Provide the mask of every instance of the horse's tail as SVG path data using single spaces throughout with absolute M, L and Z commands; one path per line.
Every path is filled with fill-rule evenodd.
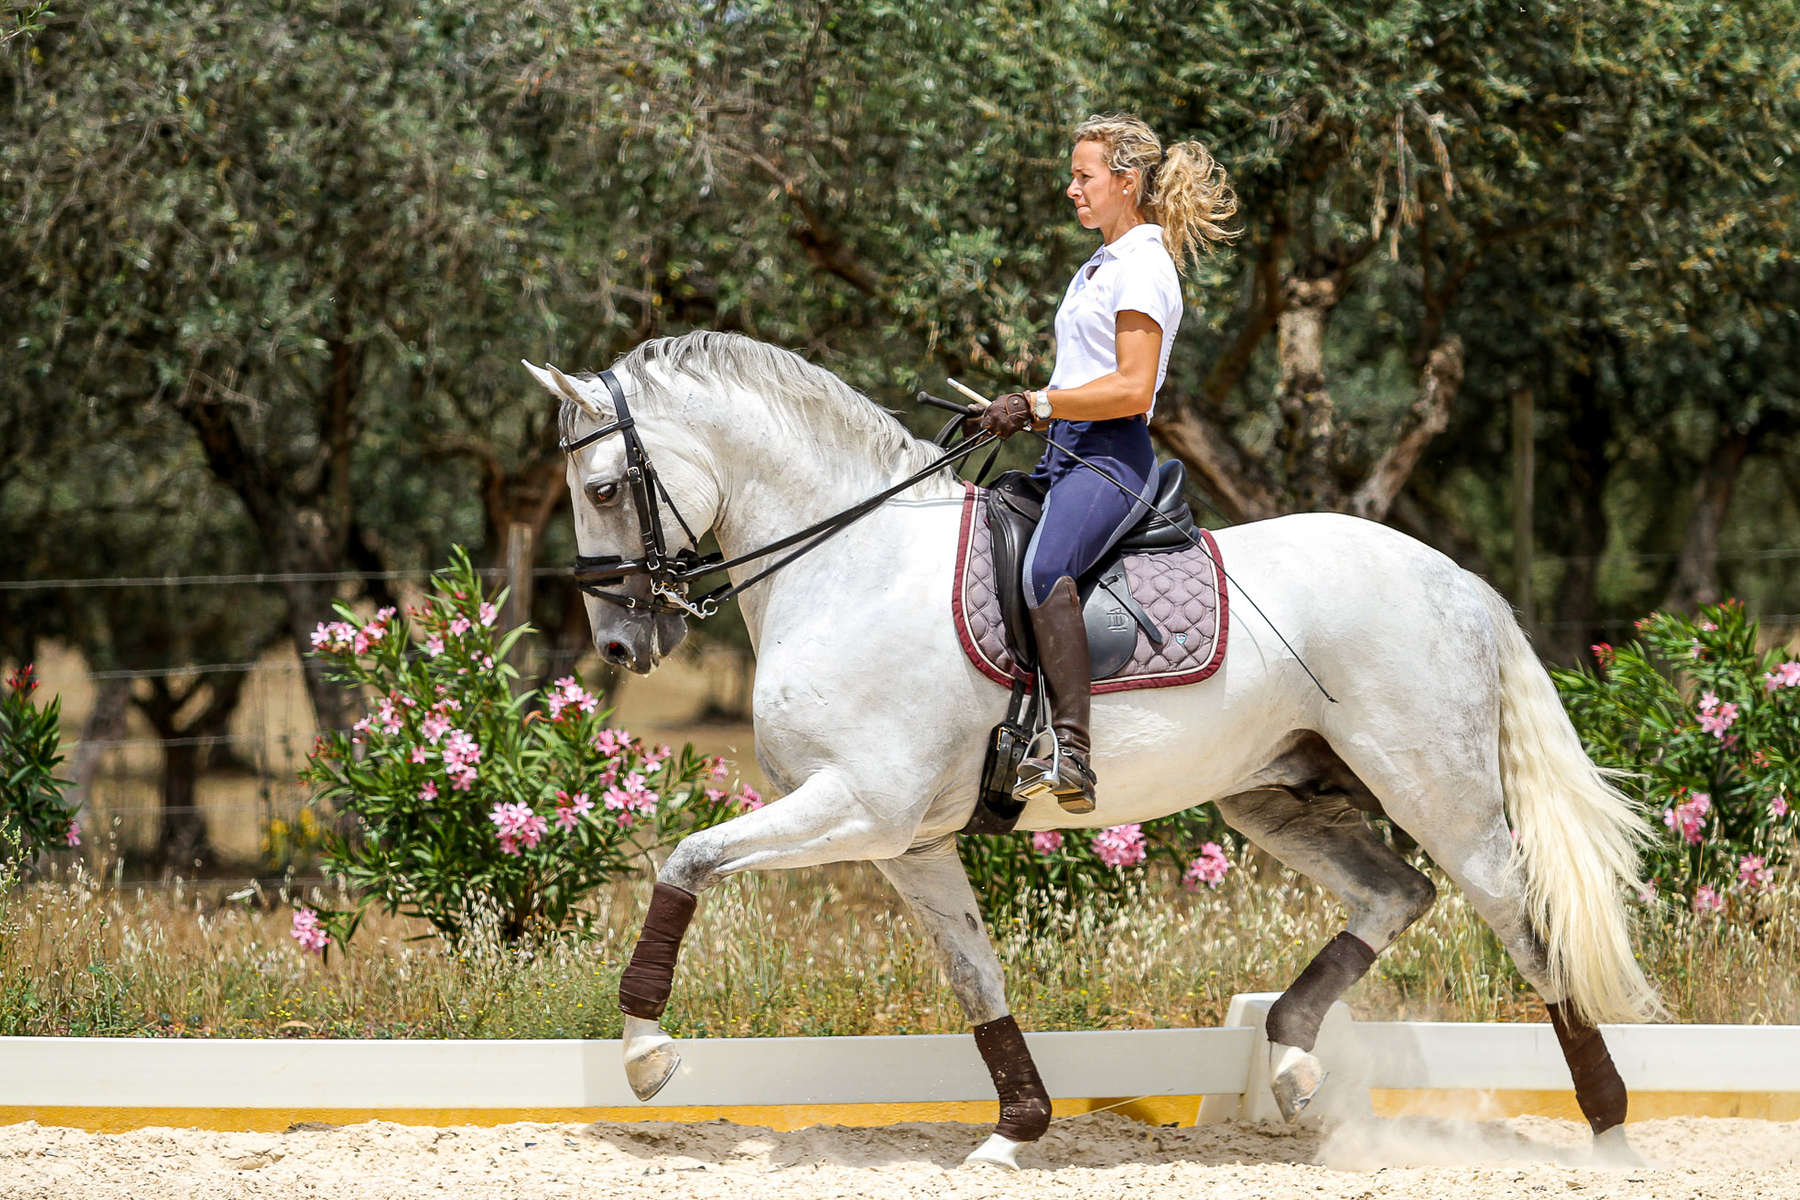
M 1500 770 L 1505 799 L 1516 833 L 1515 859 L 1525 874 L 1528 914 L 1548 953 L 1549 987 L 1591 1023 L 1644 1020 L 1662 1011 L 1661 1001 L 1634 958 L 1624 893 L 1639 886 L 1639 853 L 1651 834 L 1641 812 L 1588 757 L 1552 683 L 1504 598 L 1483 585 L 1499 643 L 1500 705 Z

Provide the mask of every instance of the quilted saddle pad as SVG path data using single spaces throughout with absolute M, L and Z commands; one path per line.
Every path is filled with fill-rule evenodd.
M 1198 534 L 1206 547 L 1126 556 L 1124 560 L 1132 594 L 1166 636 L 1155 646 L 1140 627 L 1130 661 L 1108 678 L 1093 681 L 1093 694 L 1184 685 L 1209 678 L 1224 659 L 1228 629 L 1228 610 L 1222 559 L 1211 533 L 1202 529 Z M 967 482 L 953 582 L 952 613 L 961 646 L 973 664 L 989 678 L 1006 687 L 1031 676 L 1016 664 L 1006 639 L 982 490 Z

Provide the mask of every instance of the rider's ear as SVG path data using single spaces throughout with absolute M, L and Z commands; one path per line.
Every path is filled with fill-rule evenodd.
M 541 368 L 521 359 L 525 367 L 541 385 L 552 394 L 571 401 L 592 417 L 602 421 L 611 421 L 614 415 L 609 405 L 603 404 L 586 390 L 579 381 L 569 379 L 555 366 L 548 364 Z

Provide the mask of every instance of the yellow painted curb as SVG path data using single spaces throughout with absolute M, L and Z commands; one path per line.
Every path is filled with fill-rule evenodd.
M 717 1120 L 784 1131 L 823 1125 L 883 1126 L 906 1122 L 956 1122 L 987 1126 L 997 1118 L 994 1101 L 760 1106 L 545 1108 L 124 1108 L 53 1106 L 0 1106 L 0 1125 L 34 1121 L 42 1125 L 115 1133 L 151 1127 L 197 1128 L 216 1131 L 279 1132 L 301 1122 L 344 1125 L 378 1120 L 424 1126 L 491 1126 L 516 1122 L 569 1123 L 703 1122 Z M 1377 1116 L 1425 1115 L 1474 1120 L 1536 1115 L 1580 1121 L 1581 1115 L 1570 1091 L 1500 1090 L 1375 1090 L 1370 1095 Z M 1737 1117 L 1784 1121 L 1800 1120 L 1800 1093 L 1640 1092 L 1630 1096 L 1630 1122 L 1680 1116 Z M 1095 1111 L 1111 1111 L 1151 1125 L 1194 1125 L 1201 1099 L 1198 1095 L 1144 1098 L 1069 1098 L 1053 1101 L 1053 1116 L 1067 1117 Z
M 906 1122 L 956 1122 L 990 1126 L 997 1118 L 997 1103 L 987 1101 L 769 1106 L 424 1109 L 418 1108 L 239 1108 L 20 1106 L 0 1106 L 0 1125 L 33 1121 L 43 1125 L 112 1133 L 151 1127 L 197 1128 L 218 1131 L 279 1132 L 301 1121 L 340 1125 L 380 1120 L 409 1125 L 443 1126 L 466 1125 L 491 1126 L 517 1122 L 571 1123 L 700 1122 L 720 1120 L 787 1131 L 822 1125 L 883 1126 Z M 1193 1125 L 1201 1097 L 1183 1097 L 1070 1099 L 1053 1100 L 1053 1116 L 1064 1117 L 1109 1109 L 1148 1124 Z

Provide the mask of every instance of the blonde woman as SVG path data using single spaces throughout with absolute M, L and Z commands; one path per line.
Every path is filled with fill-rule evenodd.
M 1152 497 L 1155 461 L 1147 428 L 1183 310 L 1178 268 L 1213 243 L 1236 236 L 1225 224 L 1237 206 L 1222 169 L 1197 141 L 1165 146 L 1145 122 L 1130 116 L 1093 116 L 1075 129 L 1068 196 L 1082 227 L 1099 232 L 1103 243 L 1072 278 L 1056 316 L 1056 366 L 1044 389 L 1003 395 L 971 422 L 1005 439 L 1026 426 L 1050 426 L 1049 445 L 1031 477 L 1047 491 L 1043 514 L 1022 568 L 1041 671 L 1047 688 L 1056 748 L 1048 758 L 1030 758 L 1023 764 L 1017 789 L 1030 798 L 1049 792 L 1072 814 L 1095 810 L 1089 723 L 1091 665 L 1076 582 L 1141 512 L 1139 503 L 1061 449 L 1067 447 L 1104 469 L 1146 501 Z

